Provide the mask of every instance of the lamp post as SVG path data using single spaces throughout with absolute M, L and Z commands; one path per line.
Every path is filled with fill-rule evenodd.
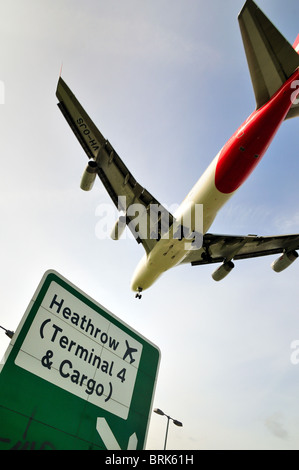
M 8 330 L 5 328 L 1 326 L 0 327 L 0 328 L 4 330 L 6 335 L 10 338 L 12 338 L 14 334 L 14 333 L 15 332 Z
M 157 415 L 158 414 L 162 416 L 165 416 L 167 419 L 166 435 L 165 436 L 164 450 L 166 450 L 166 446 L 168 434 L 169 425 L 169 421 L 172 420 L 175 425 L 181 427 L 184 425 L 179 421 L 175 419 L 172 418 L 164 413 L 161 409 L 157 408 L 155 408 L 154 411 Z

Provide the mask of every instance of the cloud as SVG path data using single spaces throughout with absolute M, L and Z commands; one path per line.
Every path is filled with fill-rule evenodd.
M 286 439 L 290 436 L 288 436 L 288 432 L 284 429 L 282 422 L 281 424 L 282 419 L 281 415 L 278 413 L 276 413 L 266 419 L 265 421 L 265 425 L 269 432 L 275 436 L 281 439 Z
M 275 222 L 278 227 L 283 228 L 284 231 L 289 233 L 294 231 L 298 232 L 299 224 L 299 213 L 298 211 L 291 215 L 287 215 L 280 217 L 277 218 Z

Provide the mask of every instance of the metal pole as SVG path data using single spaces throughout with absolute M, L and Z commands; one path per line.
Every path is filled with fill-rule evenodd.
M 166 446 L 168 434 L 169 424 L 170 418 L 171 420 L 170 416 L 165 415 L 167 418 L 167 422 L 166 433 L 164 446 L 164 450 L 166 450 Z
M 166 433 L 165 437 L 164 450 L 166 450 L 167 439 L 168 435 L 169 424 L 170 418 L 176 426 L 178 426 L 182 427 L 184 425 L 179 421 L 177 420 L 172 418 L 164 413 L 161 409 L 155 407 L 154 412 L 162 416 L 166 416 L 167 418 L 167 422 Z
M 10 338 L 12 338 L 14 334 L 14 333 L 15 332 L 8 330 L 5 328 L 1 326 L 0 327 L 0 328 L 4 330 L 6 335 Z

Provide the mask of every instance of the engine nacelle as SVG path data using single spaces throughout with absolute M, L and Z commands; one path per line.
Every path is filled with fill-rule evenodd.
M 97 170 L 98 168 L 97 164 L 94 160 L 90 160 L 86 168 L 83 173 L 80 185 L 80 188 L 85 191 L 90 191 L 92 188 L 97 174 Z
M 126 227 L 126 216 L 120 216 L 118 220 L 116 222 L 111 232 L 110 237 L 114 240 L 119 240 L 123 233 Z
M 217 282 L 222 280 L 223 279 L 231 272 L 234 267 L 234 263 L 231 261 L 227 262 L 224 262 L 212 275 L 213 280 Z
M 294 251 L 286 252 L 272 263 L 271 267 L 276 273 L 280 273 L 281 272 L 291 265 L 298 257 L 298 253 L 297 252 L 293 250 Z

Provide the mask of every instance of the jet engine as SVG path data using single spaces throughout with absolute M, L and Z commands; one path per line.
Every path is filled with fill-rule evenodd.
M 284 270 L 288 267 L 298 258 L 298 254 L 297 252 L 293 250 L 293 251 L 286 252 L 273 262 L 271 266 L 273 270 L 277 273 L 279 273 Z
M 120 216 L 119 218 L 116 222 L 111 232 L 110 237 L 114 240 L 119 240 L 123 233 L 126 227 L 126 216 L 124 215 L 125 216 Z
M 80 184 L 80 188 L 85 191 L 89 191 L 92 189 L 97 173 L 97 167 L 98 169 L 97 163 L 93 160 L 89 160 L 88 164 L 82 176 L 81 182 Z
M 213 280 L 217 282 L 222 280 L 223 279 L 231 272 L 234 267 L 234 263 L 231 261 L 227 262 L 224 262 L 212 275 Z

